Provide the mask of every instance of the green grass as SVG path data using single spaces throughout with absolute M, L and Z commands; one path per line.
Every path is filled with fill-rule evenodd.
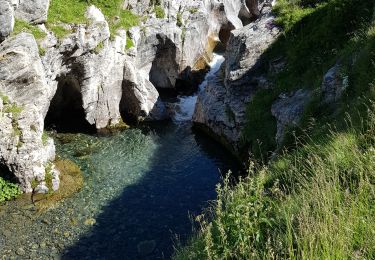
M 332 107 L 320 105 L 319 99 L 312 103 L 306 111 L 301 128 L 294 134 L 290 133 L 285 147 L 273 161 L 251 160 L 248 175 L 232 185 L 227 178 L 217 188 L 218 198 L 204 213 L 195 218 L 196 233 L 186 245 L 177 247 L 174 259 L 375 259 L 375 253 L 375 194 L 375 21 L 373 1 L 344 0 L 310 1 L 292 1 L 280 0 L 276 10 L 279 15 L 278 21 L 287 30 L 265 55 L 271 60 L 282 55 L 289 61 L 286 70 L 274 78 L 275 85 L 273 89 L 260 91 L 247 108 L 248 124 L 244 134 L 244 143 L 250 144 L 253 151 L 258 151 L 257 159 L 269 156 L 268 152 L 275 148 L 276 123 L 270 112 L 271 105 L 280 93 L 304 87 L 315 90 L 319 89 L 325 72 L 339 60 L 342 65 L 341 73 L 348 81 L 348 89 L 341 101 Z
M 50 6 L 48 16 L 48 23 L 52 27 L 57 26 L 61 23 L 72 24 L 83 24 L 88 22 L 85 17 L 85 13 L 88 6 L 94 5 L 102 11 L 109 23 L 111 34 L 115 34 L 116 30 L 121 29 L 129 29 L 130 27 L 138 25 L 140 18 L 128 10 L 122 10 L 122 0 L 109 0 L 111 1 L 103 0 L 52 0 Z M 60 35 L 65 35 L 66 32 L 59 28 L 55 28 Z
M 72 33 L 72 31 L 63 27 L 64 26 L 53 24 L 48 23 L 46 24 L 48 29 L 53 32 L 55 36 L 59 39 L 63 39 L 63 38 L 71 33 Z
M 306 1 L 292 0 L 279 0 L 274 10 L 277 15 L 277 23 L 286 30 L 263 56 L 265 61 L 273 60 L 281 58 L 288 62 L 285 70 L 277 75 L 268 75 L 276 87 L 258 92 L 247 107 L 246 118 L 246 125 L 242 133 L 242 149 L 252 148 L 255 158 L 268 158 L 271 151 L 277 147 L 274 139 L 276 132 L 276 121 L 271 114 L 271 106 L 280 94 L 303 88 L 315 90 L 320 89 L 324 74 L 339 60 L 349 60 L 355 52 L 363 44 L 363 40 L 368 38 L 363 30 L 367 31 L 368 26 L 373 16 L 374 1 L 346 0 Z M 268 62 L 264 62 L 263 67 L 267 70 Z M 371 67 L 367 67 L 364 71 L 368 71 Z
M 316 134 L 297 140 L 299 148 L 283 155 L 268 165 L 257 165 L 251 162 L 248 177 L 243 179 L 235 186 L 231 186 L 227 180 L 217 188 L 218 197 L 215 203 L 202 215 L 196 218 L 199 227 L 197 235 L 184 247 L 178 249 L 174 259 L 349 259 L 353 258 L 366 259 L 375 259 L 375 240 L 371 239 L 375 234 L 375 147 L 375 105 L 367 106 L 362 105 L 367 108 L 367 113 L 362 115 L 362 123 L 356 127 L 352 122 L 354 118 L 347 116 L 345 128 L 335 128 L 326 124 L 327 134 L 321 134 L 322 125 L 315 126 Z
M 46 35 L 46 33 L 45 33 L 38 28 L 39 27 L 30 24 L 24 21 L 16 19 L 14 29 L 12 34 L 15 35 L 19 34 L 19 33 L 23 32 L 32 33 L 36 40 L 38 40 L 43 39 Z
M 134 43 L 132 39 L 129 37 L 127 37 L 126 40 L 126 49 L 130 49 L 130 48 L 134 47 Z
M 46 146 L 48 141 L 49 137 L 48 133 L 45 131 L 43 131 L 42 136 L 41 140 L 42 138 L 42 143 L 45 147 Z
M 4 106 L 3 111 L 6 113 L 10 113 L 14 116 L 12 117 L 17 119 L 20 114 L 23 110 L 23 107 L 21 106 L 19 106 L 15 103 L 10 103 L 9 105 L 9 103 Z

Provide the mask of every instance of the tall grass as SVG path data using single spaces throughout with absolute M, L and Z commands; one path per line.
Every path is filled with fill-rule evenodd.
M 273 60 L 282 59 L 287 62 L 285 70 L 277 75 L 268 75 L 269 80 L 273 80 L 274 88 L 259 91 L 247 106 L 246 115 L 246 125 L 242 131 L 243 149 L 251 148 L 254 156 L 266 158 L 270 155 L 269 151 L 275 150 L 276 144 L 274 138 L 276 131 L 276 122 L 271 113 L 271 105 L 281 93 L 287 93 L 303 88 L 316 91 L 320 89 L 324 74 L 340 60 L 348 60 L 348 65 L 353 60 L 353 56 L 364 47 L 357 41 L 368 41 L 367 30 L 373 18 L 375 1 L 370 0 L 279 0 L 273 10 L 277 17 L 276 21 L 285 31 L 272 46 L 263 55 L 265 72 L 268 68 L 268 62 Z M 368 64 L 363 64 L 366 72 L 371 68 Z M 367 87 L 366 83 L 361 86 Z
M 283 155 L 267 166 L 258 166 L 254 163 L 250 163 L 249 176 L 239 181 L 237 185 L 231 186 L 227 178 L 217 187 L 218 199 L 205 213 L 196 218 L 200 228 L 198 233 L 186 247 L 177 249 L 175 259 L 375 259 L 375 173 L 375 105 L 370 106 L 359 130 L 352 126 L 348 119 L 348 132 L 333 131 L 325 136 L 325 142 L 315 142 L 311 139 L 294 152 Z
M 266 55 L 271 58 L 277 53 L 286 55 L 288 62 L 293 61 L 282 74 L 275 78 L 276 88 L 259 92 L 247 109 L 248 123 L 245 133 L 249 141 L 260 140 L 266 153 L 271 150 L 275 134 L 274 120 L 270 114 L 270 106 L 279 93 L 304 87 L 319 90 L 324 73 L 339 60 L 342 65 L 342 73 L 348 80 L 348 89 L 341 101 L 331 107 L 322 105 L 318 102 L 312 106 L 298 135 L 291 133 L 289 137 L 290 143 L 283 152 L 267 164 L 251 161 L 247 176 L 233 185 L 226 179 L 217 187 L 218 199 L 201 215 L 195 218 L 198 227 L 195 234 L 185 247 L 177 247 L 174 259 L 375 259 L 375 70 L 375 18 L 373 1 L 343 0 L 310 1 L 306 0 L 280 0 L 277 11 L 286 31 L 285 38 L 276 43 Z M 352 20 L 348 18 L 355 14 L 359 16 Z

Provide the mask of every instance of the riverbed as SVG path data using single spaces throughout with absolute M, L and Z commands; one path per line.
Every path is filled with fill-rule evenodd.
M 205 136 L 193 131 L 191 120 L 197 94 L 189 97 L 178 97 L 177 108 L 173 120 L 160 123 L 147 124 L 105 136 L 79 134 L 69 135 L 69 142 L 61 134 L 55 140 L 58 155 L 62 158 L 70 159 L 79 165 L 84 176 L 84 185 L 81 191 L 44 212 L 37 213 L 32 206 L 17 207 L 17 203 L 9 202 L 0 208 L 0 255 L 7 258 L 60 259 L 169 259 L 177 243 L 184 243 L 192 233 L 193 216 L 201 213 L 216 196 L 215 187 L 220 182 L 222 174 L 229 170 L 236 171 L 238 163 L 221 146 Z M 211 70 L 206 77 L 212 77 L 218 69 L 223 59 L 216 55 Z M 205 87 L 203 81 L 200 91 Z

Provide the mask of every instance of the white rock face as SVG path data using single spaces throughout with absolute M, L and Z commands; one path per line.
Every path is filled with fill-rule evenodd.
M 133 29 L 130 34 L 136 45 L 136 65 L 144 74 L 148 74 L 151 82 L 158 88 L 167 88 L 171 89 L 175 87 L 177 80 L 184 80 L 189 77 L 191 71 L 202 69 L 209 62 L 213 49 L 220 37 L 226 43 L 230 34 L 230 30 L 243 27 L 242 21 L 238 17 L 246 11 L 246 17 L 253 17 L 243 0 L 205 0 L 197 1 L 175 0 L 165 0 L 160 2 L 165 11 L 166 17 L 163 19 L 157 19 L 152 15 L 142 27 L 142 29 Z M 136 10 L 145 8 L 143 2 L 135 2 L 127 1 L 127 6 L 131 6 Z
M 4 0 L 0 0 L 0 41 L 4 40 L 6 37 L 10 35 L 13 30 L 15 21 L 14 16 L 14 12 L 13 8 L 8 2 Z
M 162 120 L 167 118 L 167 114 L 166 109 L 163 103 L 160 99 L 158 91 L 156 89 L 150 81 L 140 73 L 139 73 L 135 67 L 130 61 L 126 60 L 124 68 L 123 96 L 123 98 L 121 105 L 121 109 L 132 116 L 137 118 L 139 120 Z
M 49 8 L 50 0 L 19 0 L 19 3 L 15 13 L 17 19 L 19 19 L 35 24 L 43 23 L 47 21 L 48 10 Z
M 2 109 L 0 116 L 0 156 L 0 163 L 6 166 L 17 177 L 20 182 L 22 190 L 26 192 L 31 192 L 31 183 L 35 178 L 40 184 L 38 188 L 41 190 L 48 190 L 44 181 L 45 177 L 47 164 L 54 159 L 55 151 L 53 140 L 42 138 L 44 126 L 44 117 L 48 109 L 53 90 L 50 89 L 45 79 L 45 74 L 43 66 L 39 57 L 37 43 L 31 34 L 22 33 L 14 37 L 10 38 L 4 41 L 0 46 L 0 86 Z M 52 168 L 52 172 L 48 173 L 53 175 L 54 189 L 58 189 L 58 172 Z
M 83 68 L 80 80 L 81 90 L 83 101 L 83 106 L 86 113 L 86 118 L 89 123 L 96 126 L 98 129 L 117 124 L 120 121 L 121 117 L 119 109 L 122 96 L 123 69 L 125 60 L 126 33 L 124 31 L 121 36 L 116 36 L 112 42 L 107 40 L 103 43 L 103 47 L 98 54 L 94 53 L 88 53 L 76 59 L 76 63 Z
M 148 75 L 141 75 L 131 62 L 126 53 L 126 31 L 119 31 L 113 40 L 109 40 L 110 34 L 108 24 L 98 8 L 91 6 L 87 10 L 86 14 L 91 23 L 87 26 L 79 26 L 77 32 L 64 38 L 60 46 L 48 47 L 43 60 L 47 75 L 47 80 L 52 89 L 56 89 L 58 85 L 66 79 L 70 81 L 81 95 L 82 105 L 87 122 L 99 129 L 115 125 L 121 121 L 121 109 L 125 109 L 124 113 L 139 118 L 150 120 L 156 120 L 160 118 L 165 118 L 164 106 L 159 98 L 158 92 L 148 79 Z M 126 89 L 126 82 L 132 82 L 132 87 Z M 136 91 L 130 94 L 129 91 Z
M 106 22 L 105 16 L 103 14 L 96 6 L 92 5 L 87 9 L 86 14 L 87 19 L 93 23 L 97 23 Z
M 258 65 L 262 63 L 261 56 L 263 53 L 277 38 L 280 32 L 273 22 L 274 18 L 270 6 L 264 6 L 260 19 L 240 29 L 232 31 L 227 47 L 225 55 L 226 59 L 223 65 L 220 73 L 216 79 L 209 81 L 205 91 L 201 92 L 198 98 L 193 118 L 195 124 L 203 127 L 214 135 L 218 137 L 236 152 L 238 151 L 241 134 L 245 121 L 246 104 L 250 101 L 256 91 L 260 89 L 266 89 L 270 87 L 264 75 L 264 72 L 258 70 Z

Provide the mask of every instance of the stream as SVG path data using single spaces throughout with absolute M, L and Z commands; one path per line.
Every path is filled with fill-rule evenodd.
M 238 163 L 223 148 L 205 136 L 191 130 L 191 119 L 197 97 L 196 95 L 178 98 L 173 121 L 143 125 L 138 128 L 133 128 L 108 136 L 100 136 L 81 134 L 75 134 L 72 141 L 65 143 L 55 140 L 57 151 L 60 157 L 72 160 L 81 167 L 84 177 L 84 185 L 81 191 L 59 203 L 53 208 L 41 213 L 37 214 L 29 207 L 18 207 L 11 201 L 0 207 L 0 255 L 6 258 L 57 259 L 169 259 L 177 243 L 184 243 L 192 233 L 192 217 L 202 212 L 216 196 L 215 188 L 221 179 L 221 174 L 229 170 L 236 171 Z M 205 78 L 214 77 L 224 59 L 216 54 L 211 64 L 211 69 Z M 90 147 L 90 154 L 81 155 L 80 150 Z M 200 85 L 200 92 L 204 89 L 206 81 Z

